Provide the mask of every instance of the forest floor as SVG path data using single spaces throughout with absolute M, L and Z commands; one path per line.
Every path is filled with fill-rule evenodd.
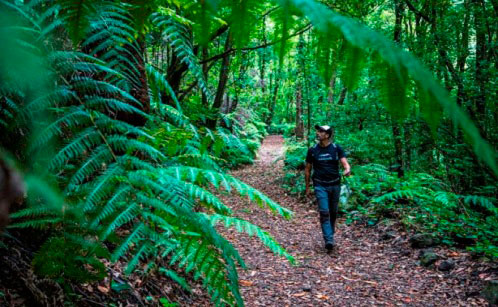
M 435 269 L 439 261 L 431 268 L 422 267 L 418 261 L 420 250 L 412 249 L 408 241 L 409 236 L 400 226 L 380 223 L 370 227 L 363 223 L 345 224 L 344 217 L 339 218 L 336 231 L 337 248 L 329 254 L 324 248 L 317 208 L 314 203 L 291 196 L 280 186 L 279 179 L 283 177 L 283 140 L 282 136 L 269 136 L 264 140 L 254 164 L 231 172 L 231 174 L 263 192 L 283 206 L 293 211 L 295 215 L 290 221 L 261 209 L 245 200 L 233 195 L 222 195 L 222 200 L 234 210 L 235 215 L 258 225 L 270 233 L 295 257 L 297 265 L 293 266 L 285 259 L 274 255 L 255 238 L 232 230 L 220 230 L 236 246 L 249 269 L 240 271 L 241 292 L 247 306 L 367 306 L 374 305 L 397 306 L 487 306 L 486 301 L 479 295 L 485 281 L 496 277 L 496 268 L 492 269 L 489 264 L 472 260 L 469 254 L 464 251 L 438 247 L 432 250 L 443 259 L 451 259 L 456 265 L 451 272 L 442 272 Z M 386 231 L 396 234 L 386 240 Z
M 296 265 L 292 265 L 285 259 L 274 255 L 256 238 L 217 226 L 221 233 L 233 243 L 245 260 L 248 270 L 239 270 L 241 290 L 246 306 L 440 306 L 487 306 L 486 301 L 479 295 L 487 280 L 498 279 L 497 264 L 474 260 L 466 251 L 437 247 L 432 249 L 440 258 L 431 268 L 420 266 L 419 259 L 420 250 L 412 249 L 408 241 L 410 236 L 395 220 L 371 226 L 364 222 L 356 222 L 347 226 L 344 217 L 339 218 L 336 233 L 337 248 L 330 254 L 324 250 L 317 208 L 313 202 L 290 195 L 280 186 L 284 175 L 283 162 L 283 138 L 279 136 L 269 136 L 264 140 L 254 164 L 229 172 L 234 176 L 260 190 L 283 206 L 294 211 L 294 217 L 288 221 L 233 194 L 219 193 L 222 200 L 233 209 L 235 216 L 251 221 L 270 233 L 296 260 Z M 110 276 L 99 282 L 82 284 L 71 284 L 73 295 L 71 300 L 75 306 L 160 306 L 159 298 L 185 306 L 210 306 L 210 300 L 200 281 L 191 282 L 192 293 L 186 292 L 168 278 L 157 273 L 123 275 L 125 261 L 119 261 L 114 264 L 105 263 Z M 63 306 L 66 299 L 59 285 L 48 279 L 39 278 L 33 274 L 30 263 L 36 246 L 32 242 L 43 242 L 47 234 L 39 231 L 22 230 L 29 233 L 13 233 L 16 237 L 25 238 L 27 242 L 9 239 L 9 249 L 0 249 L 0 306 Z M 456 265 L 450 272 L 439 272 L 435 267 L 445 259 L 451 259 Z M 130 286 L 128 290 L 111 289 L 111 282 Z

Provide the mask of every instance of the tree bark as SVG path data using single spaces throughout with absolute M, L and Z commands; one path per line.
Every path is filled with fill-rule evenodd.
M 341 90 L 339 99 L 337 103 L 339 105 L 343 105 L 346 97 L 347 91 L 347 89 L 344 85 L 342 89 L 343 90 Z
M 275 78 L 275 83 L 273 87 L 273 92 L 272 97 L 270 101 L 269 108 L 269 114 L 266 121 L 266 125 L 269 127 L 271 125 L 277 100 L 279 87 L 280 85 L 280 70 L 277 70 Z
M 337 74 L 335 69 L 332 73 L 329 83 L 329 87 L 328 98 L 327 100 L 329 104 L 333 104 L 334 100 L 334 92 L 336 80 L 336 76 Z
M 395 160 L 397 165 L 397 169 L 398 177 L 400 178 L 404 176 L 405 162 L 403 158 L 403 152 L 402 131 L 399 123 L 392 119 L 392 131 L 394 143 L 395 155 Z M 401 42 L 402 26 L 403 14 L 405 9 L 404 4 L 401 0 L 395 0 L 395 18 L 394 37 L 394 41 L 399 44 Z
M 216 93 L 212 107 L 214 114 L 214 118 L 208 119 L 206 124 L 208 128 L 213 129 L 215 128 L 219 115 L 219 109 L 223 101 L 223 97 L 228 79 L 229 75 L 231 55 L 228 52 L 222 59 L 220 70 L 219 78 Z M 231 32 L 229 32 L 226 39 L 224 49 L 226 50 L 231 49 L 232 43 L 233 38 L 232 37 Z
M 474 103 L 476 115 L 476 119 L 481 122 L 481 126 L 485 123 L 486 103 L 486 85 L 488 77 L 486 72 L 487 68 L 486 59 L 487 61 L 486 44 L 486 36 L 484 2 L 481 0 L 472 0 L 476 35 L 476 47 L 475 54 L 476 58 L 475 69 L 475 77 L 477 89 L 477 93 L 475 96 Z M 482 127 L 481 131 L 484 137 L 486 137 L 486 127 L 480 126 Z
M 266 48 L 261 49 L 261 55 L 260 76 L 260 81 L 262 94 L 262 98 L 264 101 L 265 97 L 266 87 L 265 81 L 265 77 L 266 71 L 265 73 L 266 67 Z M 266 16 L 263 17 L 262 26 L 263 44 L 267 44 L 266 31 Z
M 208 82 L 208 66 L 207 62 L 204 62 L 202 65 L 202 69 L 204 77 L 206 81 L 207 84 Z M 207 107 L 209 103 L 207 97 L 207 96 L 204 91 L 201 90 L 201 101 L 203 106 Z M 208 48 L 206 45 L 202 50 L 202 55 L 203 59 L 207 59 L 208 57 Z
M 469 54 L 468 48 L 469 40 L 469 23 L 470 19 L 469 4 L 469 0 L 465 0 L 464 4 L 465 10 L 464 22 L 461 34 L 460 44 L 458 44 L 458 52 L 457 65 L 460 77 L 461 75 L 462 77 L 465 70 L 465 66 L 466 60 Z M 461 82 L 457 82 L 457 104 L 462 105 L 466 98 L 466 94 L 465 94 L 462 82 L 459 80 Z
M 304 124 L 302 120 L 302 90 L 300 82 L 297 87 L 296 96 L 296 116 L 295 120 L 296 126 L 295 130 L 296 138 L 299 139 L 303 139 L 304 137 Z

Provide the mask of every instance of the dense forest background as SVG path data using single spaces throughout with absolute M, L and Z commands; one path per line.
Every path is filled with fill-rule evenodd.
M 0 247 L 6 255 L 15 245 L 29 246 L 23 257 L 38 276 L 55 281 L 54 287 L 69 301 L 75 299 L 73 285 L 102 280 L 110 263 L 125 262 L 125 274 L 163 274 L 187 290 L 191 280 L 200 280 L 215 304 L 242 304 L 237 269 L 246 265 L 236 249 L 218 230 L 217 224 L 256 236 L 273 252 L 292 262 L 296 261 L 269 233 L 249 221 L 238 218 L 217 194 L 236 193 L 248 198 L 255 205 L 288 219 L 292 212 L 226 171 L 252 162 L 263 138 L 269 134 L 283 134 L 286 140 L 284 188 L 302 196 L 304 158 L 307 148 L 314 143 L 314 124 L 328 124 L 335 128 L 335 141 L 346 149 L 354 175 L 347 180 L 352 195 L 343 194 L 343 209 L 349 222 L 366 217 L 370 224 L 385 218 L 398 219 L 408 228 L 444 245 L 459 246 L 494 262 L 498 256 L 497 158 L 498 128 L 497 121 L 498 1 L 474 0 L 308 1 L 304 0 L 112 1 L 0 1 L 0 72 L 0 184 L 0 226 L 5 226 L 10 214 L 10 225 L 4 231 Z

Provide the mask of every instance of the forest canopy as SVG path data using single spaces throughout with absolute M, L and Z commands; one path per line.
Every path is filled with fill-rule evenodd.
M 381 210 L 404 212 L 404 216 L 416 216 L 405 223 L 434 234 L 446 245 L 459 244 L 494 259 L 498 256 L 497 211 L 497 69 L 498 3 L 494 1 L 399 0 L 337 1 L 289 0 L 125 1 L 0 1 L 0 39 L 5 47 L 0 49 L 0 159 L 6 174 L 21 173 L 27 196 L 21 204 L 0 203 L 3 216 L 10 212 L 11 223 L 5 234 L 22 237 L 23 229 L 40 229 L 44 235 L 37 240 L 31 264 L 37 274 L 56 280 L 68 292 L 72 291 L 66 282 L 83 283 L 104 279 L 107 262 L 125 261 L 127 274 L 160 271 L 188 290 L 188 280 L 200 280 L 215 304 L 243 305 L 237 270 L 246 266 L 237 249 L 219 231 L 218 224 L 257 236 L 268 249 L 294 263 L 295 259 L 268 232 L 251 222 L 238 218 L 229 205 L 220 200 L 219 193 L 238 193 L 262 209 L 289 219 L 294 213 L 227 171 L 252 162 L 261 142 L 268 133 L 284 135 L 287 142 L 285 187 L 298 194 L 303 192 L 302 170 L 305 151 L 314 141 L 314 124 L 329 124 L 335 128 L 335 141 L 343 144 L 358 175 L 350 181 L 355 191 L 349 210 L 378 215 Z

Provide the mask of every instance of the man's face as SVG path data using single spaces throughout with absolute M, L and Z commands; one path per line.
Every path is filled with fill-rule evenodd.
M 320 130 L 316 130 L 316 138 L 320 141 L 328 139 L 329 137 L 328 133 L 324 132 L 326 131 Z

